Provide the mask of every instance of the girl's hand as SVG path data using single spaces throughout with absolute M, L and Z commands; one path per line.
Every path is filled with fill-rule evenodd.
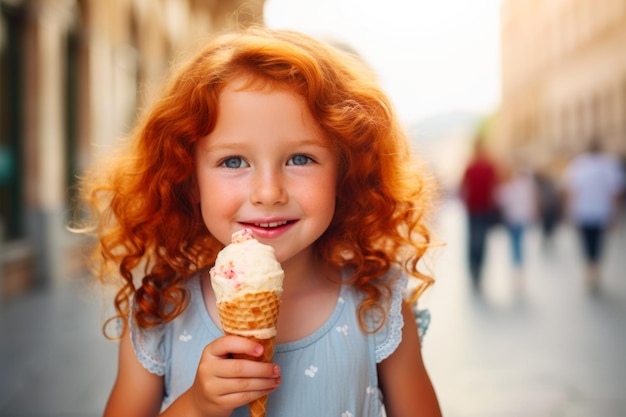
M 193 385 L 189 390 L 190 398 L 194 408 L 202 415 L 213 416 L 227 416 L 231 414 L 234 408 L 241 406 L 272 392 L 281 384 L 279 365 L 243 359 L 233 359 L 231 355 L 244 354 L 255 357 L 261 356 L 263 352 L 263 346 L 253 341 L 239 336 L 225 336 L 217 339 L 204 348 Z

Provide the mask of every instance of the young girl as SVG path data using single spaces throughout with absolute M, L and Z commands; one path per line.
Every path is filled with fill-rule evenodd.
M 432 196 L 426 176 L 410 157 L 409 146 L 388 100 L 359 60 L 298 33 L 257 28 L 216 38 L 174 76 L 160 99 L 149 109 L 121 153 L 83 178 L 83 195 L 93 210 L 98 239 L 95 257 L 99 280 L 122 276 L 115 300 L 116 316 L 122 324 L 117 377 L 104 416 L 246 416 L 249 401 L 270 393 L 267 416 L 381 416 L 436 416 L 440 415 L 437 399 L 421 358 L 418 331 L 411 307 L 432 279 L 416 269 L 433 239 L 426 224 Z M 235 354 L 261 355 L 262 347 L 249 339 L 223 335 L 208 274 L 218 251 L 230 242 L 231 234 L 244 228 L 251 228 L 258 240 L 273 247 L 286 275 L 273 364 L 231 358 Z

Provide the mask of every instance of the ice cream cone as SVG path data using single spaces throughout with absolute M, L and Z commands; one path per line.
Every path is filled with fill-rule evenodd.
M 280 302 L 279 295 L 269 291 L 250 293 L 232 300 L 231 302 L 224 302 L 217 304 L 223 329 L 225 334 L 243 336 L 254 340 L 263 346 L 264 350 L 262 357 L 254 357 L 246 355 L 235 355 L 235 357 L 264 362 L 271 362 L 274 354 L 274 337 L 276 332 L 275 328 L 278 317 Z M 268 396 L 264 396 L 249 403 L 251 417 L 265 417 Z
M 278 295 L 270 291 L 259 291 L 261 292 L 248 293 L 229 301 L 219 302 L 217 306 L 219 310 L 221 323 L 224 331 L 245 336 L 249 335 L 261 339 L 267 339 L 268 330 L 274 329 L 274 334 L 279 311 L 280 299 Z
M 214 267 L 210 270 L 211 284 L 215 295 L 224 334 L 241 336 L 253 339 L 265 348 L 262 357 L 253 357 L 245 355 L 236 355 L 235 358 L 243 358 L 256 361 L 271 362 L 274 354 L 274 340 L 276 333 L 276 324 L 278 317 L 284 272 L 276 259 L 274 249 L 257 241 L 249 229 L 244 229 L 232 235 L 232 242 L 218 253 Z M 250 416 L 255 417 L 262 417 L 266 415 L 267 395 L 250 403 Z
M 259 398 L 249 403 L 249 409 L 251 417 L 265 417 L 266 415 L 267 404 L 268 396 L 266 395 Z

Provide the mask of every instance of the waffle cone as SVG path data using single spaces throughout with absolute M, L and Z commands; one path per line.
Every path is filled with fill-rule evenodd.
M 274 329 L 278 318 L 280 300 L 277 294 L 269 291 L 251 293 L 227 302 L 217 303 L 223 330 L 225 334 L 243 336 L 252 339 L 263 346 L 264 352 L 261 357 L 254 357 L 246 355 L 235 355 L 235 358 L 240 358 L 271 363 L 274 353 L 274 337 L 261 338 L 250 335 L 256 330 Z M 264 396 L 252 401 L 249 405 L 251 417 L 265 417 L 268 396 Z

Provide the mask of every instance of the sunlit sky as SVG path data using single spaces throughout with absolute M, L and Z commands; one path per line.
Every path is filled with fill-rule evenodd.
M 499 16 L 501 0 L 266 0 L 265 21 L 268 27 L 295 29 L 320 38 L 337 40 L 348 44 L 358 51 L 377 73 L 382 86 L 392 99 L 403 123 L 412 123 L 434 115 L 451 111 L 464 111 L 488 113 L 497 108 L 500 93 L 499 56 Z

